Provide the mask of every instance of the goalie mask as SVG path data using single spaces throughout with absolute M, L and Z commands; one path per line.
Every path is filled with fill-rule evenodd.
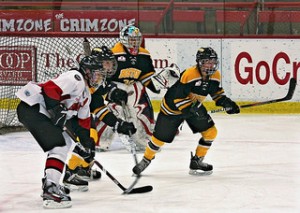
M 120 32 L 120 41 L 127 49 L 131 55 L 137 55 L 139 51 L 139 47 L 141 46 L 142 40 L 142 35 L 139 29 L 139 28 L 136 27 L 131 25 L 126 25 Z
M 219 65 L 219 62 L 218 57 L 216 52 L 211 48 L 210 47 L 206 48 L 201 47 L 197 52 L 196 56 L 196 60 L 198 68 L 200 71 L 205 73 L 210 76 L 211 75 L 216 71 Z

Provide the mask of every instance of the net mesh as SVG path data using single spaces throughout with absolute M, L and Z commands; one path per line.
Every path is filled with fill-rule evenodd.
M 6 36 L 1 38 L 0 43 L 0 125 L 0 129 L 2 133 L 4 128 L 9 130 L 14 129 L 18 129 L 23 125 L 17 120 L 16 110 L 19 100 L 15 94 L 18 90 L 29 81 L 43 82 L 60 74 L 75 66 L 74 59 L 78 61 L 84 56 L 83 45 L 84 37 L 40 37 L 24 36 L 10 37 Z M 93 37 L 88 39 L 92 48 L 95 47 L 105 45 L 111 48 L 118 40 L 117 34 L 105 37 Z M 70 55 L 66 49 L 67 48 L 71 49 L 72 55 Z

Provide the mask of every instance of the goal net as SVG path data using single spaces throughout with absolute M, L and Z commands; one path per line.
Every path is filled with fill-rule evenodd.
M 15 94 L 20 88 L 30 81 L 43 82 L 60 74 L 67 71 L 75 65 L 73 61 L 75 59 L 79 62 L 84 55 L 83 46 L 83 42 L 85 37 L 90 41 L 91 48 L 104 45 L 108 46 L 110 48 L 119 40 L 117 34 L 113 34 L 89 37 L 89 35 L 73 35 L 53 34 L 55 35 L 31 36 L 33 35 L 4 36 L 0 36 L 0 133 L 4 133 L 8 131 L 16 130 L 22 128 L 22 124 L 17 120 L 16 109 L 19 101 Z M 73 56 L 69 54 L 66 48 L 70 49 L 73 55 Z

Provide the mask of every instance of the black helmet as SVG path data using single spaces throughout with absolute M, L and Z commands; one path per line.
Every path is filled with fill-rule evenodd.
M 102 62 L 98 60 L 97 56 L 87 56 L 83 58 L 82 59 L 79 64 L 79 71 L 84 77 L 87 80 L 90 87 L 98 88 L 99 87 L 101 82 L 102 82 L 103 77 L 101 75 L 100 70 L 104 68 L 103 67 Z
M 93 48 L 91 52 L 91 56 L 96 56 L 98 60 L 102 63 L 102 69 L 100 71 L 103 76 L 108 77 L 112 77 L 115 73 L 117 69 L 117 62 L 113 53 L 108 47 L 104 46 L 100 47 L 97 47 Z M 112 63 L 112 65 L 111 69 L 107 69 L 103 63 L 107 63 Z
M 217 70 L 219 63 L 217 54 L 211 47 L 203 48 L 205 47 L 200 47 L 202 48 L 198 49 L 196 56 L 196 61 L 199 69 L 201 69 L 202 65 L 208 61 L 210 61 L 214 64 L 212 68 L 208 69 L 207 68 L 203 70 L 203 69 L 201 70 L 205 72 L 209 75 L 211 75 Z

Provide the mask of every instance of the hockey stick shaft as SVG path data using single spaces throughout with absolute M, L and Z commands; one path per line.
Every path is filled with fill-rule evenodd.
M 132 138 L 132 134 L 129 130 L 129 142 L 131 146 L 131 152 L 133 156 L 135 163 L 136 164 L 138 164 L 138 161 L 136 153 L 136 149 L 135 144 Z M 122 107 L 125 120 L 128 121 L 129 117 L 130 119 L 130 114 L 128 108 L 124 102 L 122 102 Z
M 134 188 L 134 187 L 138 181 L 138 179 L 134 179 L 136 180 L 127 188 L 126 188 L 110 173 L 97 161 L 95 159 L 94 163 L 110 178 L 119 188 L 123 190 L 123 194 L 127 194 L 144 193 L 149 192 L 153 190 L 153 187 L 149 185 L 147 186 L 140 187 Z
M 289 83 L 289 87 L 288 92 L 286 96 L 282 98 L 270 100 L 268 101 L 257 102 L 249 104 L 243 105 L 238 106 L 241 108 L 246 108 L 258 106 L 275 103 L 291 100 L 293 96 L 296 86 L 297 83 L 295 78 L 291 78 Z M 217 109 L 209 111 L 207 112 L 209 113 L 216 113 L 226 111 L 231 109 L 229 108 L 219 108 L 221 109 Z
M 84 40 L 82 44 L 83 46 L 83 51 L 85 56 L 90 56 L 91 54 L 91 48 L 90 43 L 87 38 L 84 38 Z
M 65 46 L 65 50 L 66 49 L 68 54 L 71 58 L 77 69 L 78 68 L 80 67 L 80 66 L 77 60 L 76 59 L 75 55 L 73 54 L 69 46 Z
M 153 187 L 151 186 L 150 185 L 141 187 L 133 188 L 135 186 L 138 181 L 138 178 L 140 177 L 136 177 L 135 181 L 129 186 L 131 187 L 126 188 L 110 173 L 97 161 L 95 160 L 92 162 L 97 165 L 115 184 L 122 190 L 124 194 L 125 194 L 144 193 L 152 191 Z M 66 127 L 65 126 L 64 130 L 72 139 L 75 143 L 77 141 L 76 136 Z

